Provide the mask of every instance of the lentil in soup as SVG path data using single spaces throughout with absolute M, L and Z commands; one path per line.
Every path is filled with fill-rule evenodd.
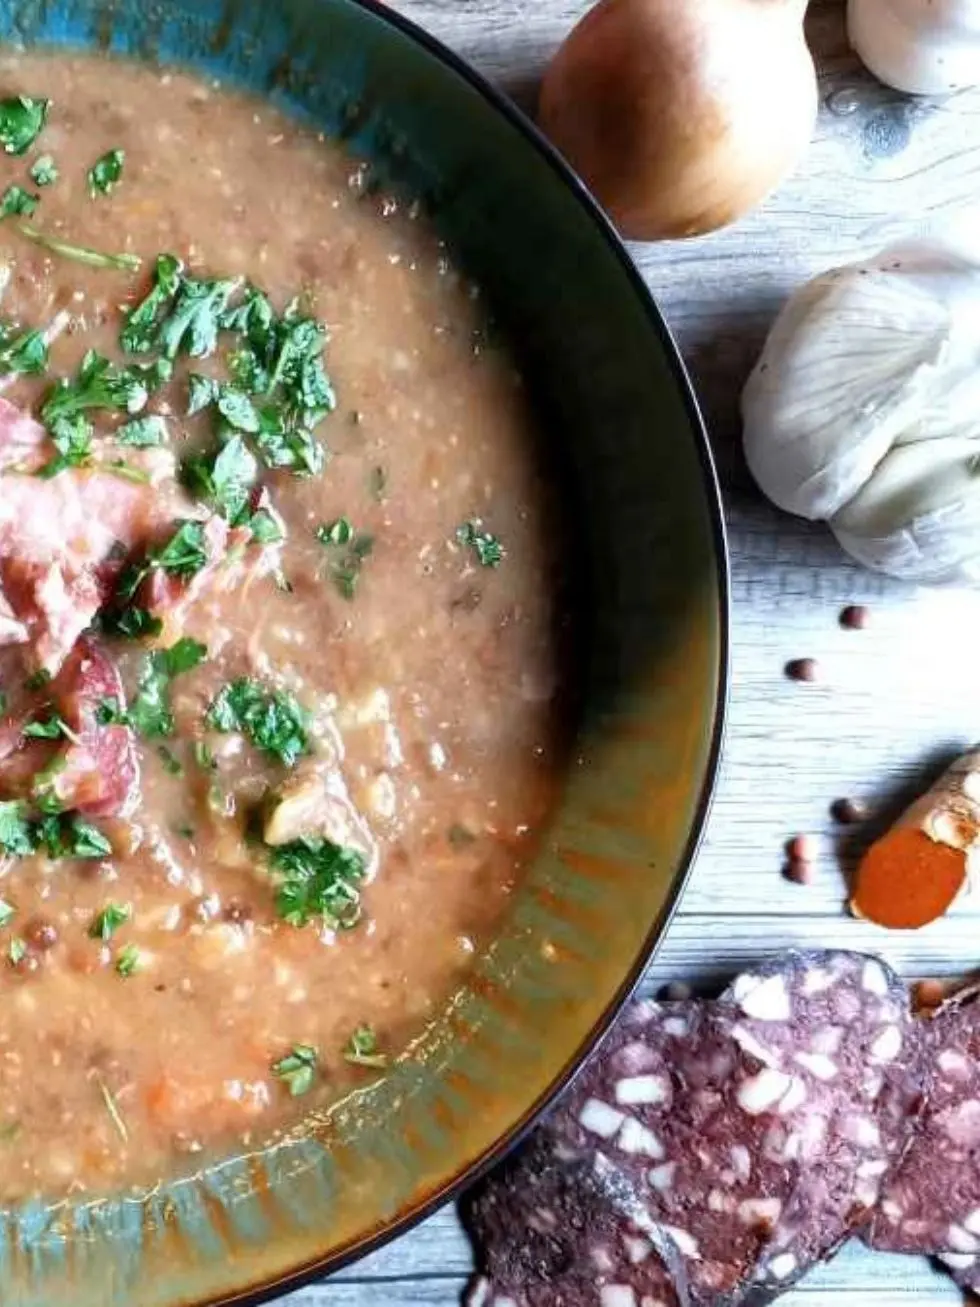
M 480 303 L 415 210 L 365 187 L 365 171 L 336 146 L 258 102 L 184 74 L 88 56 L 9 54 L 0 60 L 0 210 L 0 987 L 0 1193 L 5 1199 L 150 1182 L 180 1155 L 261 1142 L 383 1070 L 445 1005 L 500 917 L 551 803 L 562 754 L 551 535 L 521 381 L 506 351 L 481 347 Z

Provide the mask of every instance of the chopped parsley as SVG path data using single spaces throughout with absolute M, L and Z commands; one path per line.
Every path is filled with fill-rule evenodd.
M 107 152 L 98 159 L 89 170 L 87 175 L 90 196 L 109 195 L 121 178 L 125 160 L 125 153 L 122 149 L 116 148 Z
M 43 688 L 51 682 L 51 673 L 44 668 L 40 668 L 25 679 L 24 688 L 32 692 Z
M 48 479 L 68 469 L 87 465 L 91 459 L 93 430 L 91 425 L 82 413 L 69 417 L 57 417 L 49 425 L 49 434 L 56 451 L 55 455 L 37 471 L 37 476 Z
M 78 743 L 78 736 L 58 713 L 52 711 L 46 718 L 28 722 L 23 729 L 23 735 L 28 738 L 33 738 L 55 740 L 63 737 L 74 743 Z
M 50 104 L 49 100 L 22 95 L 0 100 L 0 145 L 8 155 L 22 155 L 30 148 L 43 129 Z
M 31 330 L 12 337 L 4 336 L 0 341 L 0 374 L 18 373 L 28 375 L 37 375 L 43 373 L 47 367 L 49 350 L 43 332 L 36 330 Z
M 174 359 L 180 352 L 195 358 L 204 358 L 213 354 L 216 348 L 221 319 L 231 297 L 241 285 L 241 278 L 206 280 L 184 274 L 180 279 L 175 298 L 169 313 L 160 323 L 153 343 L 166 358 Z
M 46 805 L 38 795 L 37 805 L 45 815 L 35 819 L 29 818 L 27 804 L 19 799 L 0 802 L 0 848 L 9 855 L 23 858 L 43 850 L 51 859 L 66 858 L 83 860 L 104 858 L 112 853 L 112 845 L 98 828 L 78 817 L 59 814 L 55 799 Z M 48 806 L 53 810 L 44 812 Z
M 177 578 L 190 578 L 205 566 L 208 560 L 204 529 L 201 522 L 194 520 L 185 520 L 177 523 L 175 532 L 165 544 L 149 551 L 141 560 L 129 564 L 123 571 L 117 583 L 114 598 L 116 605 L 124 604 L 133 599 L 144 582 L 154 570 L 159 569 Z
M 30 169 L 30 177 L 38 187 L 46 187 L 57 181 L 59 172 L 52 155 L 48 154 L 42 154 L 35 161 Z
M 153 287 L 139 304 L 127 312 L 126 322 L 120 335 L 120 344 L 125 351 L 131 353 L 145 353 L 153 349 L 159 328 L 159 321 L 165 311 L 172 302 L 180 286 L 184 265 L 172 254 L 159 254 L 155 262 Z
M 194 742 L 193 749 L 194 762 L 203 770 L 216 770 L 217 764 L 212 751 L 206 742 L 198 740 Z
M 26 804 L 19 800 L 0 801 L 0 849 L 12 856 L 26 856 L 34 851 L 35 844 L 30 823 L 26 816 Z
M 294 1046 L 290 1053 L 272 1065 L 272 1073 L 284 1083 L 293 1097 L 304 1095 L 311 1089 L 315 1081 L 318 1069 L 318 1054 L 314 1047 L 302 1044 Z
M 8 945 L 8 957 L 11 965 L 16 967 L 26 957 L 27 951 L 27 946 L 24 940 L 16 936 Z
M 302 927 L 315 918 L 321 918 L 332 930 L 349 929 L 357 924 L 361 912 L 359 885 L 366 873 L 365 860 L 357 850 L 337 845 L 328 839 L 307 837 L 271 849 L 270 864 L 278 880 L 276 907 L 279 916 L 292 925 Z
M 109 941 L 118 929 L 130 921 L 132 914 L 131 906 L 109 902 L 96 916 L 90 926 L 89 931 L 90 937 L 105 942 Z
M 168 436 L 165 420 L 160 416 L 155 414 L 136 418 L 120 426 L 115 434 L 116 441 L 120 444 L 136 448 L 156 447 L 166 444 Z
M 504 557 L 504 550 L 498 538 L 482 529 L 482 523 L 477 520 L 470 520 L 460 525 L 456 532 L 456 539 L 459 544 L 473 550 L 481 566 L 494 568 L 498 566 Z
M 16 914 L 15 908 L 6 900 L 0 899 L 0 928 L 4 928 L 8 926 Z
M 373 1028 L 367 1025 L 360 1025 L 353 1032 L 344 1053 L 345 1060 L 351 1064 L 378 1069 L 384 1069 L 388 1063 L 388 1057 L 378 1049 L 377 1038 Z
M 194 669 L 207 657 L 207 647 L 189 637 L 183 637 L 169 648 L 154 650 L 146 656 L 140 676 L 136 693 L 126 715 L 127 723 L 147 739 L 171 735 L 175 729 L 170 699 L 170 683 L 177 676 Z
M 329 570 L 335 586 L 343 597 L 350 600 L 355 596 L 363 563 L 373 550 L 374 538 L 369 534 L 356 532 L 347 517 L 341 517 L 329 524 L 323 524 L 315 530 L 316 537 L 330 552 Z
M 210 503 L 233 525 L 239 525 L 246 515 L 257 473 L 256 461 L 247 448 L 242 437 L 235 435 L 212 455 L 195 456 L 185 461 L 182 468 L 182 476 L 189 489 Z
M 272 689 L 253 679 L 240 678 L 224 686 L 213 701 L 207 713 L 207 722 L 210 727 L 223 733 L 240 732 L 257 748 L 289 767 L 293 767 L 300 757 L 308 751 L 308 714 L 293 696 L 282 690 Z
M 140 269 L 142 261 L 139 256 L 127 252 L 121 253 L 107 253 L 73 243 L 51 235 L 26 222 L 18 224 L 19 231 L 29 240 L 52 253 L 87 266 L 103 269 L 113 269 L 133 272 Z
M 33 194 L 17 184 L 10 184 L 0 197 L 0 219 L 12 216 L 32 217 L 35 212 L 40 201 L 40 196 Z
M 149 391 L 144 376 L 136 369 L 116 367 L 106 358 L 93 350 L 88 350 L 74 379 L 60 378 L 48 392 L 41 410 L 41 418 L 49 428 L 58 420 L 75 418 L 84 411 L 98 409 L 123 411 L 135 415 L 145 407 Z
M 162 745 L 157 748 L 157 753 L 167 773 L 172 776 L 179 777 L 184 775 L 184 768 L 181 762 L 170 749 Z
M 260 509 L 253 514 L 248 522 L 253 538 L 257 543 L 264 545 L 277 543 L 283 540 L 283 532 L 279 523 L 268 511 Z
M 131 977 L 140 969 L 141 955 L 137 946 L 133 944 L 126 944 L 118 953 L 115 964 L 115 969 L 118 974 L 125 978 Z
M 163 629 L 163 621 L 143 608 L 131 605 L 121 609 L 111 609 L 103 611 L 99 616 L 99 627 L 106 635 L 124 639 L 137 640 L 159 636 Z

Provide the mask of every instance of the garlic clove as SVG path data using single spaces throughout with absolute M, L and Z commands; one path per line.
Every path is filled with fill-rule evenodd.
M 842 547 L 863 565 L 907 580 L 933 584 L 980 580 L 980 417 L 975 418 L 972 433 L 962 433 L 895 447 L 852 501 L 831 519 L 830 526 Z
M 848 32 L 851 45 L 868 68 L 884 83 L 904 92 L 925 95 L 944 95 L 980 83 L 980 3 L 976 0 L 848 0 Z
M 830 519 L 856 495 L 902 432 L 915 425 L 950 331 L 950 311 L 942 301 L 892 267 L 868 264 L 837 269 L 811 281 L 792 296 L 777 320 L 743 393 L 744 447 L 750 470 L 765 494 L 780 507 L 809 519 Z

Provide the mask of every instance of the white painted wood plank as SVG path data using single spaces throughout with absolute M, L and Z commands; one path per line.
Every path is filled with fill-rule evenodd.
M 828 804 L 842 794 L 871 799 L 884 819 L 948 752 L 980 735 L 980 697 L 973 692 L 971 658 L 980 644 L 980 599 L 920 593 L 870 576 L 849 565 L 825 532 L 774 513 L 753 492 L 738 451 L 738 394 L 781 297 L 811 273 L 859 255 L 974 196 L 980 171 L 980 93 L 967 94 L 944 106 L 908 105 L 859 72 L 843 37 L 843 0 L 813 0 L 807 26 L 820 69 L 823 110 L 817 136 L 802 171 L 744 223 L 698 242 L 633 248 L 635 256 L 676 334 L 701 395 L 725 484 L 734 568 L 733 697 L 726 762 L 705 845 L 684 903 L 649 974 L 647 990 L 677 977 L 712 985 L 762 954 L 787 944 L 876 948 L 908 975 L 952 974 L 980 962 L 975 906 L 917 935 L 892 935 L 850 919 L 841 911 L 846 889 Z M 541 67 L 588 0 L 396 0 L 395 6 L 454 47 L 530 107 Z M 286 1299 L 293 1307 L 447 1307 L 458 1302 L 470 1254 L 452 1211 L 443 1211 L 409 1235 L 331 1279 Z M 902 1307 L 939 1307 L 962 1301 L 954 1286 L 917 1259 L 881 1257 L 853 1246 L 781 1301 L 788 1307 Z M 781 843 L 799 829 L 821 837 L 818 881 L 805 889 L 780 881 Z M 815 686 L 796 686 L 783 679 L 783 663 L 798 656 L 815 656 L 825 671 Z M 836 624 L 840 606 L 857 600 L 873 607 L 873 626 L 863 633 L 842 632 Z

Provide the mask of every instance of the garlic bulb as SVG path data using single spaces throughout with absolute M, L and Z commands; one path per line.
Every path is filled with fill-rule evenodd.
M 877 77 L 888 85 L 909 93 L 931 95 L 947 94 L 980 83 L 980 0 L 848 0 L 848 27 L 850 42 L 862 60 Z
M 784 509 L 810 519 L 827 520 L 842 546 L 866 566 L 916 581 L 980 580 L 980 249 L 934 239 L 893 247 L 874 258 L 820 275 L 793 295 L 776 321 L 742 396 L 745 453 L 752 473 L 767 496 Z

